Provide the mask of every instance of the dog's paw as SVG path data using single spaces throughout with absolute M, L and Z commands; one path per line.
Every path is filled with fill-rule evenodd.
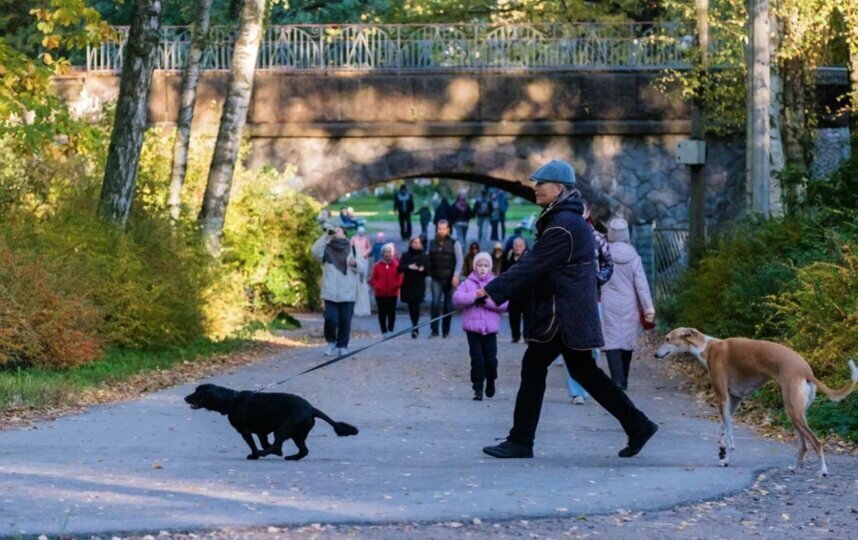
M 820 469 L 817 473 L 817 477 L 820 478 L 825 478 L 828 476 L 828 472 L 827 469 Z
M 255 460 L 259 459 L 260 455 L 256 453 L 252 453 L 248 455 L 247 454 L 246 459 L 251 460 Z

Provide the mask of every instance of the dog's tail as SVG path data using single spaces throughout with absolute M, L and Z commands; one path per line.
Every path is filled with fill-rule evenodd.
M 337 436 L 348 436 L 357 435 L 359 431 L 356 427 L 344 422 L 335 422 L 323 412 L 315 408 L 313 410 L 313 416 L 323 420 L 332 426 Z
M 853 390 L 858 382 L 858 369 L 853 359 L 849 359 L 848 363 L 851 373 L 851 378 L 843 387 L 837 390 L 832 390 L 814 377 L 812 381 L 830 400 L 837 402 L 847 397 Z

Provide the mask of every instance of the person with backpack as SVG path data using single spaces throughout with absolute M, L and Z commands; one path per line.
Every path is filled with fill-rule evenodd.
M 484 189 L 474 203 L 474 214 L 477 219 L 478 233 L 477 238 L 479 242 L 483 242 L 486 238 L 486 231 L 490 221 L 493 207 L 491 202 L 485 190 Z
M 400 227 L 401 239 L 405 240 L 409 239 L 412 233 L 411 215 L 414 211 L 414 202 L 413 197 L 407 189 L 406 185 L 402 184 L 399 190 L 394 197 L 394 211 L 397 211 Z

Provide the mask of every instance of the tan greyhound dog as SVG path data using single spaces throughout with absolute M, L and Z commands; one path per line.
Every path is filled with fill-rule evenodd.
M 709 370 L 711 385 L 718 399 L 722 422 L 719 443 L 720 464 L 726 467 L 729 463 L 728 445 L 730 450 L 735 449 L 732 425 L 732 416 L 742 399 L 772 378 L 781 386 L 785 409 L 797 432 L 800 446 L 794 471 L 801 467 L 809 441 L 820 460 L 819 476 L 824 476 L 828 473 L 821 444 L 808 425 L 805 414 L 806 410 L 814 400 L 817 387 L 832 401 L 840 401 L 850 394 L 858 381 L 858 369 L 852 359 L 848 362 L 852 379 L 841 389 L 833 391 L 815 377 L 809 364 L 796 352 L 782 345 L 773 342 L 740 338 L 718 339 L 705 335 L 693 328 L 676 328 L 667 334 L 664 343 L 655 353 L 656 358 L 664 358 L 676 352 L 690 352 Z

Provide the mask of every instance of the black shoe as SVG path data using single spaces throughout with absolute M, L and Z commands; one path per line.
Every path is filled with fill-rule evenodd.
M 632 457 L 638 454 L 649 440 L 658 430 L 658 425 L 648 419 L 646 424 L 634 434 L 629 437 L 627 446 L 619 451 L 618 456 L 621 457 Z
M 495 385 L 495 380 L 487 380 L 486 384 L 485 393 L 486 397 L 491 398 L 495 395 L 496 390 Z
M 446 339 L 449 338 L 449 333 L 444 333 L 442 337 L 444 338 L 442 339 Z
M 475 390 L 473 400 L 476 401 L 482 401 L 483 399 L 483 392 L 480 390 Z
M 412 339 L 416 339 L 418 337 L 419 333 L 419 331 L 417 330 L 413 330 L 411 333 L 411 335 Z
M 483 447 L 483 452 L 488 455 L 497 458 L 533 458 L 533 453 L 532 449 L 512 442 L 508 440 L 494 446 Z
M 439 333 L 437 331 L 433 331 L 429 336 L 430 339 L 439 337 Z

